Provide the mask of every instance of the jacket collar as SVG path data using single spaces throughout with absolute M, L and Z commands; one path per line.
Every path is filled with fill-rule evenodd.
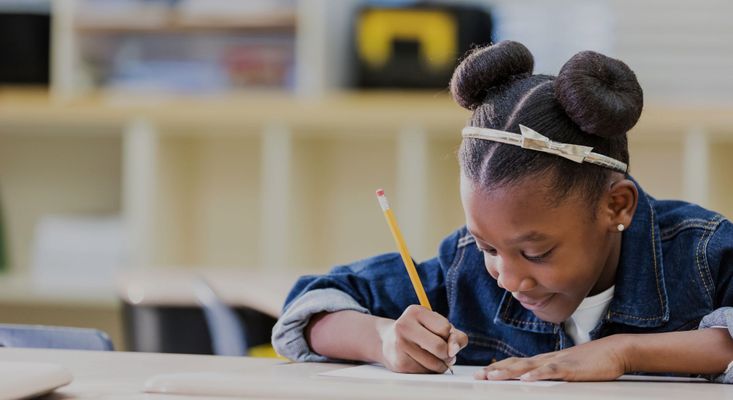
M 624 232 L 622 238 L 622 248 L 616 275 L 614 297 L 604 318 L 604 322 L 613 322 L 638 327 L 658 327 L 669 320 L 669 308 L 664 280 L 660 235 L 653 205 L 654 200 L 643 191 L 636 181 L 629 177 L 638 188 L 639 196 L 637 208 L 632 223 Z M 560 325 L 540 320 L 530 311 L 525 309 L 509 292 L 505 292 L 502 298 L 494 319 L 495 323 L 526 331 L 541 333 L 558 333 Z
M 616 276 L 614 296 L 604 320 L 639 327 L 657 327 L 669 321 L 669 306 L 665 284 L 660 231 L 654 208 L 654 199 L 647 195 L 635 181 L 639 194 L 638 206 L 630 227 L 623 233 L 621 254 Z

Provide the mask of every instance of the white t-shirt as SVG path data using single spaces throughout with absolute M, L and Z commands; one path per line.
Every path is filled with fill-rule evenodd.
M 576 345 L 582 344 L 590 341 L 590 332 L 596 327 L 606 311 L 613 297 L 615 285 L 610 288 L 593 296 L 587 297 L 582 301 L 574 313 L 564 322 L 563 327 L 565 331 L 574 341 Z

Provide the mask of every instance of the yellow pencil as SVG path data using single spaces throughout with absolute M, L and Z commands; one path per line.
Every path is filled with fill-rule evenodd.
M 409 253 L 393 212 L 390 208 L 383 189 L 378 189 L 376 192 L 379 202 L 397 246 L 406 269 L 421 306 L 433 311 L 411 257 Z M 455 374 L 450 365 L 445 364 L 451 374 Z
M 394 215 L 388 203 L 383 189 L 378 189 L 376 192 L 379 202 L 398 248 L 412 284 L 417 295 L 420 305 L 432 311 L 431 306 L 411 257 L 406 246 L 404 239 L 398 226 Z

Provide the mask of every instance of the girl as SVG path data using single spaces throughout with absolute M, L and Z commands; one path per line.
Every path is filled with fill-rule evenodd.
M 629 158 L 626 134 L 641 116 L 642 91 L 633 72 L 622 62 L 591 51 L 578 53 L 563 66 L 558 76 L 533 75 L 533 56 L 522 44 L 507 41 L 473 51 L 456 69 L 449 87 L 456 103 L 474 112 L 460 148 L 461 196 L 467 225 L 443 240 L 437 257 L 417 266 L 434 312 L 415 305 L 417 300 L 399 255 L 387 254 L 336 268 L 324 276 L 305 276 L 297 282 L 273 331 L 273 344 L 279 353 L 296 361 L 349 360 L 381 363 L 395 372 L 442 373 L 452 364 L 488 365 L 476 375 L 476 379 L 571 380 L 612 380 L 627 372 L 705 374 L 720 382 L 733 382 L 733 372 L 726 372 L 733 357 L 733 224 L 718 214 L 684 202 L 654 200 L 627 173 Z

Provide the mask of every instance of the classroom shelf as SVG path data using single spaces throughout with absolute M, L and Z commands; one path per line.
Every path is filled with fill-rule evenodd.
M 156 121 L 158 125 L 177 129 L 161 130 L 162 134 L 216 135 L 221 133 L 187 128 L 213 127 L 224 128 L 243 128 L 226 134 L 247 135 L 260 133 L 255 128 L 272 121 L 298 127 L 302 135 L 343 135 L 390 136 L 390 132 L 379 128 L 388 128 L 413 121 L 422 124 L 439 133 L 454 128 L 457 121 L 464 121 L 470 114 L 453 104 L 446 91 L 412 92 L 392 92 L 386 91 L 333 93 L 325 97 L 313 99 L 302 98 L 280 91 L 261 91 L 223 96 L 160 98 L 145 96 L 124 96 L 109 92 L 57 103 L 49 94 L 42 91 L 0 91 L 0 124 L 7 126 L 26 124 L 30 118 L 36 123 L 58 126 L 73 125 L 79 122 L 103 125 L 122 124 L 134 117 L 145 117 Z
M 20 272 L 26 268 L 34 223 L 45 212 L 106 212 L 123 214 L 130 224 L 134 265 L 240 265 L 255 268 L 320 271 L 339 263 L 394 249 L 373 198 L 376 187 L 387 189 L 416 259 L 432 256 L 441 238 L 463 222 L 458 192 L 458 169 L 455 155 L 460 139 L 459 130 L 470 114 L 453 103 L 445 91 L 432 92 L 341 92 L 310 100 L 280 92 L 154 101 L 101 94 L 58 103 L 42 92 L 0 92 L 0 144 L 3 151 L 2 186 L 14 267 Z M 650 193 L 661 198 L 679 198 L 695 201 L 733 216 L 733 196 L 729 174 L 733 142 L 733 114 L 725 107 L 685 107 L 654 105 L 647 107 L 638 126 L 630 133 L 631 172 Z M 61 186 L 44 184 L 50 181 L 75 190 L 60 197 Z
M 150 18 L 142 18 L 138 15 L 133 17 L 116 17 L 100 19 L 96 18 L 88 18 L 79 20 L 74 27 L 80 34 L 109 34 L 132 33 L 175 33 L 217 31 L 276 32 L 295 32 L 297 21 L 296 15 L 293 11 L 277 13 L 277 15 L 257 16 L 241 18 L 217 18 L 195 19 L 183 17 L 175 14 L 168 13 Z
M 52 27 L 51 91 L 54 98 L 68 100 L 94 93 L 109 86 L 120 86 L 132 90 L 147 91 L 151 83 L 162 85 L 170 92 L 182 93 L 197 92 L 221 93 L 244 88 L 270 87 L 305 95 L 317 94 L 343 85 L 347 78 L 349 36 L 347 27 L 357 0 L 342 0 L 337 2 L 309 0 L 242 2 L 208 4 L 204 2 L 157 3 L 131 2 L 106 3 L 98 10 L 88 9 L 84 0 L 58 0 L 51 3 L 54 20 Z M 179 75 L 165 74 L 167 63 L 179 63 Z M 129 55 L 124 63 L 119 62 L 118 53 Z
M 339 135 L 392 136 L 390 132 L 374 128 L 389 127 L 414 121 L 430 126 L 435 133 L 451 137 L 457 121 L 465 122 L 471 114 L 454 104 L 446 90 L 422 91 L 337 91 L 318 98 L 301 98 L 285 91 L 269 90 L 253 91 L 201 97 L 193 96 L 137 96 L 117 94 L 113 91 L 101 91 L 69 101 L 58 102 L 48 91 L 37 89 L 17 89 L 0 89 L 0 125 L 5 126 L 75 125 L 80 122 L 86 124 L 117 125 L 139 116 L 147 117 L 166 127 L 181 128 L 188 126 L 255 128 L 266 122 L 275 120 L 303 128 L 298 134 L 324 136 Z M 711 140 L 718 142 L 733 141 L 733 115 L 731 106 L 681 106 L 659 104 L 646 106 L 639 122 L 628 138 L 633 142 L 680 142 L 690 130 L 696 127 L 704 130 Z M 192 130 L 185 134 L 202 135 L 219 135 L 218 131 Z M 229 133 L 239 135 L 260 134 L 256 131 L 243 130 Z M 174 129 L 160 134 L 181 134 L 185 129 Z M 324 123 L 328 129 L 319 129 Z

